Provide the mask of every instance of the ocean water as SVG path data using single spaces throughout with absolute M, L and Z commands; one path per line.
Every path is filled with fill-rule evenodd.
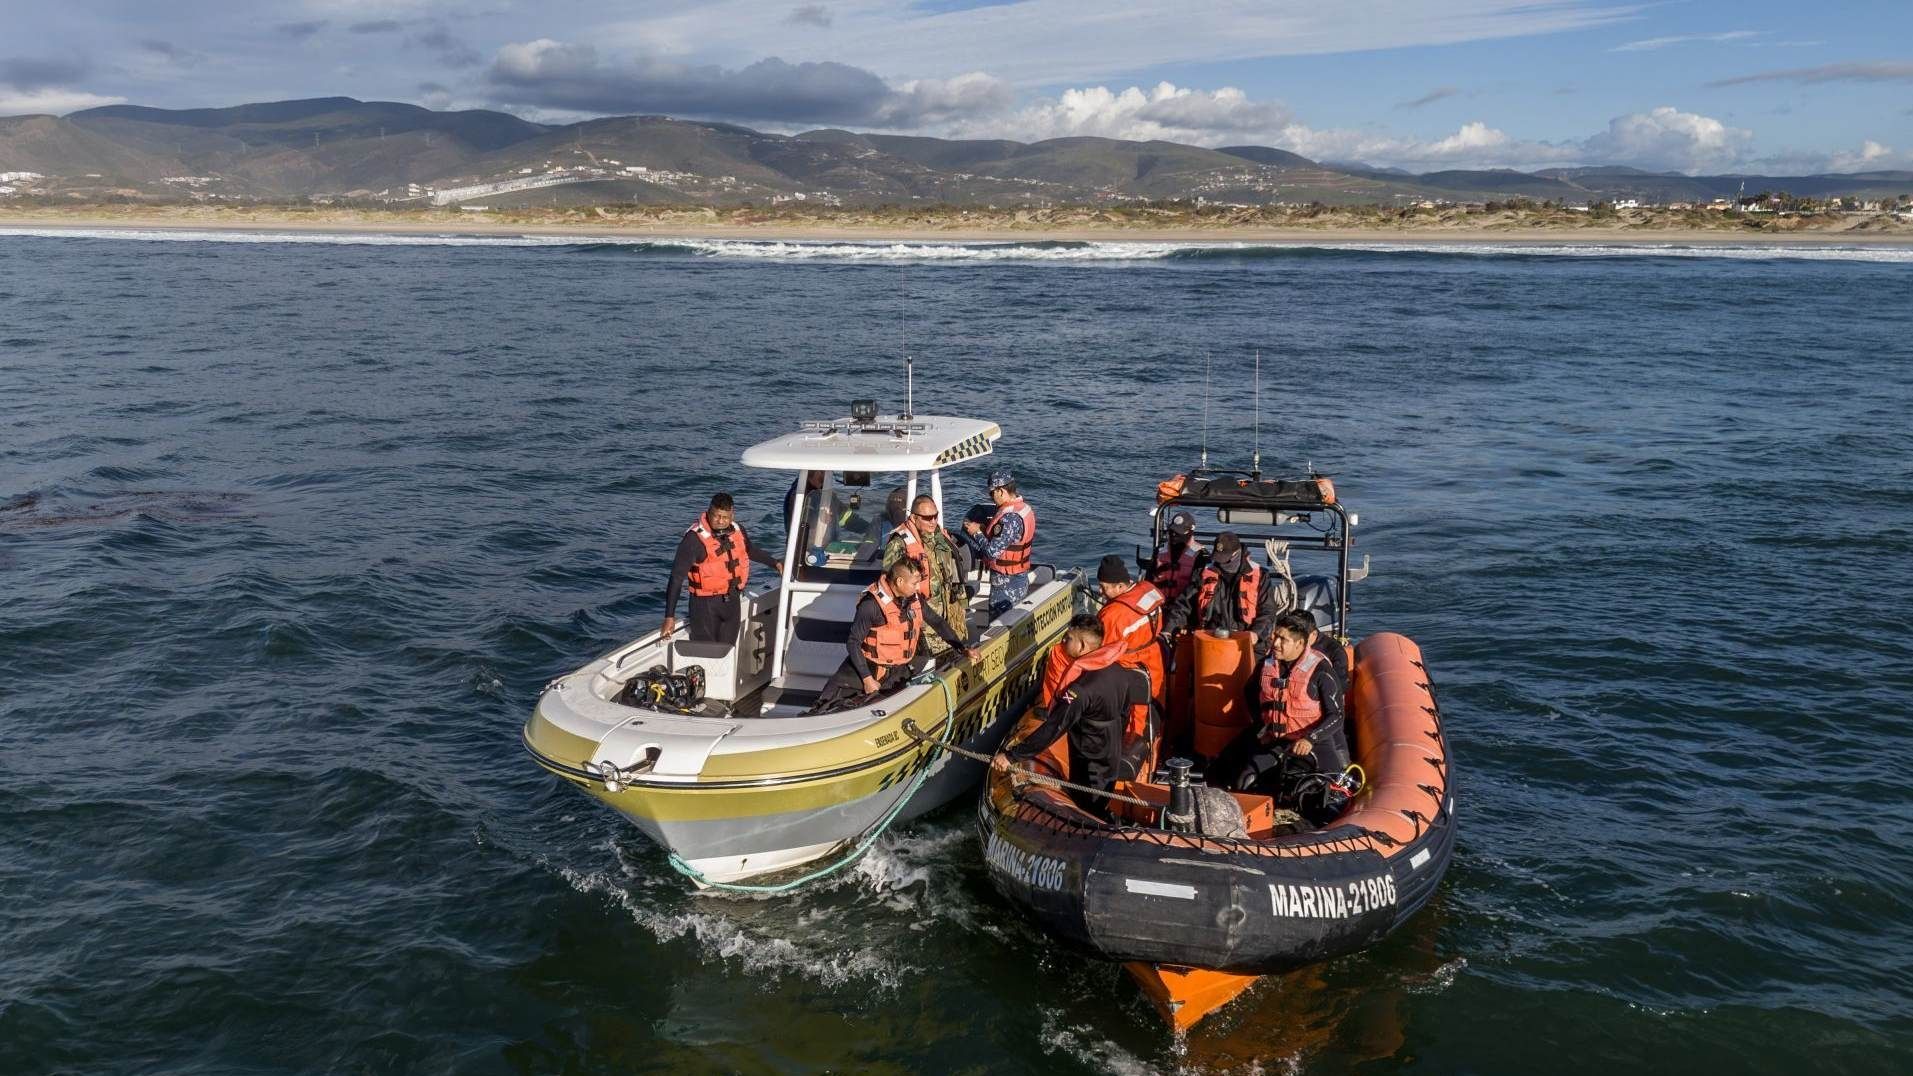
M 1904 249 L 833 244 L 99 232 L 55 235 L 12 229 L 0 249 L 0 1072 L 1308 1072 L 1907 1071 L 1913 1067 L 1913 738 L 1913 260 Z M 1084 564 L 1137 543 L 1153 483 L 1199 457 L 1245 465 L 1259 442 L 1265 469 L 1332 472 L 1375 570 L 1354 592 L 1354 627 L 1415 636 L 1440 683 L 1459 774 L 1461 843 L 1444 889 L 1417 920 L 1376 949 L 1264 983 L 1180 1041 L 1166 1034 L 1121 972 L 1055 947 L 989 889 L 964 805 L 891 832 L 855 870 L 790 899 L 694 898 L 638 833 L 531 765 L 516 736 L 542 683 L 654 625 L 674 539 L 713 489 L 735 489 L 746 521 L 774 519 L 783 480 L 736 467 L 740 447 L 866 395 L 901 403 L 903 355 L 915 356 L 918 410 L 989 416 L 1040 517 L 1045 559 Z

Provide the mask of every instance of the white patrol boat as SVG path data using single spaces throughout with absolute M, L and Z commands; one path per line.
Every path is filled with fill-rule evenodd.
M 969 634 L 978 658 L 954 650 L 899 691 L 848 710 L 814 715 L 807 712 L 843 660 L 858 597 L 879 577 L 893 498 L 926 492 L 945 508 L 943 471 L 988 457 L 1002 432 L 995 423 L 955 416 L 876 416 L 874 404 L 859 400 L 850 419 L 804 422 L 800 430 L 755 445 L 741 456 L 745 466 L 793 471 L 802 496 L 783 544 L 783 575 L 745 589 L 739 637 L 734 643 L 697 643 L 652 632 L 548 684 L 523 730 L 523 743 L 537 763 L 625 815 L 669 853 L 672 866 L 701 886 L 733 884 L 829 858 L 852 859 L 883 826 L 928 812 L 975 786 L 984 768 L 903 734 L 905 722 L 979 752 L 993 752 L 1010 724 L 1032 701 L 1044 656 L 1074 612 L 1081 574 L 1035 563 L 1028 596 L 991 621 L 987 581 L 978 581 L 969 605 Z

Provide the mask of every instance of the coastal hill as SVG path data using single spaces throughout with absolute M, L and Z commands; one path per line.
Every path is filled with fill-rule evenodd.
M 825 130 L 786 135 L 660 116 L 620 116 L 563 125 L 537 124 L 495 110 L 436 111 L 408 104 L 335 97 L 176 111 L 122 104 L 57 116 L 0 117 L 0 203 L 310 201 L 564 207 L 623 203 L 722 206 L 803 202 L 819 205 L 935 204 L 1032 207 L 1179 200 L 1251 206 L 1282 204 L 1376 205 L 1528 199 L 1583 206 L 1605 201 L 1690 202 L 1782 191 L 1798 197 L 1892 198 L 1913 194 L 1913 171 L 1804 176 L 1689 176 L 1616 167 L 1411 173 L 1347 163 L 1328 165 L 1268 146 L 1214 148 L 1077 136 L 1027 143 L 1005 140 L 957 140 Z

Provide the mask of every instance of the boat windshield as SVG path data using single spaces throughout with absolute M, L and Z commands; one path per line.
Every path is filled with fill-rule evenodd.
M 828 489 L 806 490 L 799 539 L 800 562 L 809 568 L 830 572 L 880 569 L 883 543 L 896 523 L 902 521 L 904 485 L 871 485 L 867 477 L 852 475 L 851 479 L 863 478 L 863 484 L 831 484 Z

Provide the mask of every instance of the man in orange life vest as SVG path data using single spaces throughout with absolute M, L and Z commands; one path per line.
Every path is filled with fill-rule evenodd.
M 1173 602 L 1194 580 L 1205 557 L 1193 536 L 1195 521 L 1187 511 L 1177 511 L 1171 515 L 1166 527 L 1167 542 L 1165 547 L 1152 552 L 1148 580 L 1160 590 L 1167 601 Z
M 1275 594 L 1275 575 L 1254 564 L 1234 531 L 1218 534 L 1210 561 L 1165 613 L 1161 629 L 1166 636 L 1186 630 L 1251 631 L 1256 639 L 1255 654 L 1258 659 L 1267 653 L 1271 629 L 1281 610 Z
M 978 654 L 944 617 L 920 597 L 920 574 L 915 562 L 907 558 L 896 561 L 860 596 L 847 642 L 847 658 L 824 687 L 810 713 L 821 713 L 843 708 L 901 688 L 913 673 L 923 629 L 927 627 L 937 632 L 952 648 L 960 648 L 973 662 Z
M 990 493 L 997 510 L 987 526 L 970 520 L 964 523 L 964 540 L 984 562 L 990 574 L 989 616 L 994 620 L 1027 596 L 1036 527 L 1036 514 L 1020 495 L 1011 472 L 1001 467 L 989 475 Z
M 1116 649 L 1118 663 L 1148 675 L 1152 697 L 1159 705 L 1163 699 L 1165 674 L 1162 650 L 1158 643 L 1157 622 L 1166 604 L 1154 586 L 1146 582 L 1132 582 L 1122 556 L 1110 553 L 1098 564 L 1098 587 L 1106 602 L 1097 614 L 1106 641 Z M 1048 650 L 1039 689 L 1038 708 L 1047 711 L 1071 674 L 1075 661 L 1061 642 Z
M 1161 703 L 1164 693 L 1165 668 L 1163 652 L 1158 642 L 1158 623 L 1167 603 L 1162 592 L 1149 581 L 1133 581 L 1122 556 L 1112 554 L 1104 557 L 1098 568 L 1098 586 L 1106 602 L 1098 613 L 1107 640 L 1120 641 L 1124 647 L 1120 663 L 1148 675 L 1152 698 Z
M 1343 686 L 1332 661 L 1323 651 L 1309 644 L 1318 632 L 1313 618 L 1306 612 L 1290 610 L 1277 619 L 1268 656 L 1261 666 L 1255 687 L 1260 703 L 1261 723 L 1249 729 L 1217 759 L 1216 773 L 1236 773 L 1231 785 L 1243 791 L 1255 786 L 1279 769 L 1284 759 L 1311 772 L 1332 776 L 1344 772 L 1349 762 L 1344 726 Z
M 1112 789 L 1116 781 L 1133 775 L 1125 766 L 1125 743 L 1138 739 L 1136 725 L 1146 723 L 1150 699 L 1146 674 L 1119 663 L 1123 647 L 1121 640 L 1106 640 L 1102 621 L 1093 614 L 1080 614 L 1071 621 L 1059 646 L 1069 660 L 1069 674 L 1040 725 L 1021 741 L 996 754 L 991 766 L 1003 772 L 1013 763 L 1026 763 L 1067 733 L 1069 781 L 1104 790 Z M 1087 811 L 1106 814 L 1107 800 L 1072 791 L 1071 796 Z
M 781 574 L 783 563 L 754 545 L 735 520 L 734 500 L 728 492 L 713 495 L 706 511 L 680 540 L 665 593 L 665 614 L 661 630 L 667 640 L 675 631 L 677 601 L 680 589 L 688 583 L 690 592 L 688 641 L 736 644 L 741 617 L 741 594 L 748 582 L 751 560 L 769 566 Z

